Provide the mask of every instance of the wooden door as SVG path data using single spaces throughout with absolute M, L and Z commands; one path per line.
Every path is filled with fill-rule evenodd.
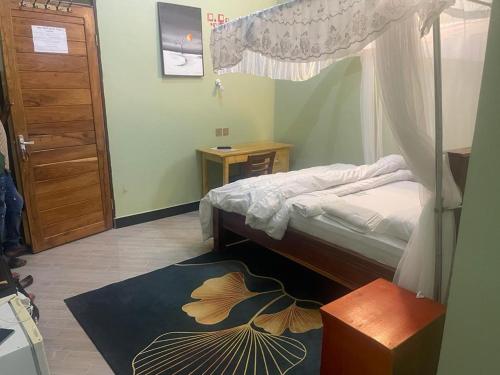
M 112 225 L 112 202 L 100 78 L 100 74 L 93 8 L 73 5 L 71 12 L 20 7 L 19 1 L 1 0 L 0 16 L 5 73 L 9 99 L 13 105 L 12 109 L 11 142 L 16 143 L 16 171 L 22 186 L 32 247 L 37 252 L 109 229 Z M 68 53 L 35 53 L 32 25 L 65 28 L 68 42 Z M 26 145 L 26 154 L 21 151 L 20 136 L 33 145 Z

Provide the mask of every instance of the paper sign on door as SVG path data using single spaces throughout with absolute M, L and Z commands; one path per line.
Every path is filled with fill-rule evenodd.
M 65 28 L 32 25 L 32 31 L 34 47 L 34 51 L 40 53 L 52 53 L 67 54 L 69 53 L 67 36 Z

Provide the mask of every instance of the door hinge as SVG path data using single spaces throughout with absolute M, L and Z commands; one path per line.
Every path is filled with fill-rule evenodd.
M 95 34 L 95 42 L 97 47 L 99 47 L 99 35 L 97 34 Z

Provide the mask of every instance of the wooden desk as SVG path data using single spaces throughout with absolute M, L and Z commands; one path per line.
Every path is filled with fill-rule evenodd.
M 273 173 L 282 172 L 289 172 L 289 167 L 290 151 L 293 145 L 280 143 L 267 142 L 233 145 L 233 151 L 216 150 L 209 148 L 201 148 L 196 151 L 201 152 L 202 166 L 202 189 L 203 195 L 207 194 L 209 190 L 208 181 L 208 163 L 209 161 L 221 164 L 223 169 L 222 182 L 223 185 L 229 183 L 229 168 L 231 164 L 244 163 L 247 161 L 249 155 L 261 154 L 274 151 L 276 152 L 276 156 L 273 169 Z

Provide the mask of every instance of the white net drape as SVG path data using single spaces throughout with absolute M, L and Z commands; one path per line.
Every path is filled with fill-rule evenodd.
M 444 149 L 449 150 L 471 146 L 475 125 L 489 26 L 489 17 L 490 11 L 488 7 L 465 0 L 457 0 L 456 5 L 442 13 L 441 20 L 442 54 L 442 68 L 444 139 Z M 380 94 L 377 86 L 374 68 L 375 42 L 360 52 L 362 65 L 361 96 L 361 125 L 364 156 L 365 162 L 372 162 L 389 153 L 394 152 L 392 148 L 384 151 L 385 138 L 383 129 L 389 127 L 380 104 Z M 432 35 L 428 33 L 422 41 L 424 58 L 426 66 L 425 74 L 432 77 L 433 73 L 432 67 L 434 59 L 433 54 L 433 40 Z
M 360 57 L 362 66 L 362 74 L 360 92 L 361 131 L 362 137 L 363 153 L 365 163 L 373 163 L 384 155 L 384 127 L 388 127 L 384 114 L 377 84 L 375 69 L 375 42 L 368 46 L 360 53 Z
M 363 142 L 365 158 L 368 162 L 383 155 L 383 127 L 390 127 L 400 149 L 425 190 L 422 195 L 423 213 L 398 268 L 395 281 L 400 285 L 428 296 L 433 297 L 435 250 L 435 219 L 433 209 L 435 204 L 434 157 L 434 119 L 425 115 L 434 113 L 432 84 L 433 74 L 433 44 L 432 35 L 419 40 L 415 21 L 409 21 L 405 24 L 397 24 L 360 54 L 363 67 L 361 108 Z M 489 11 L 487 7 L 460 1 L 442 16 L 442 46 L 444 146 L 448 149 L 471 146 L 475 125 L 489 23 Z M 453 251 L 455 244 L 455 229 L 453 211 L 447 210 L 444 214 L 443 243 L 443 282 L 442 296 L 446 295 Z M 458 206 L 460 200 L 445 157 L 444 194 L 446 208 L 451 209 Z M 377 68 L 375 73 L 373 66 L 375 61 Z
M 490 8 L 469 2 L 465 0 L 458 0 L 455 6 L 441 16 L 442 28 L 442 64 L 444 140 L 445 149 L 453 149 L 471 146 L 474 132 L 486 50 L 490 19 Z M 424 39 L 428 45 L 428 50 L 432 52 L 432 38 L 428 36 Z

